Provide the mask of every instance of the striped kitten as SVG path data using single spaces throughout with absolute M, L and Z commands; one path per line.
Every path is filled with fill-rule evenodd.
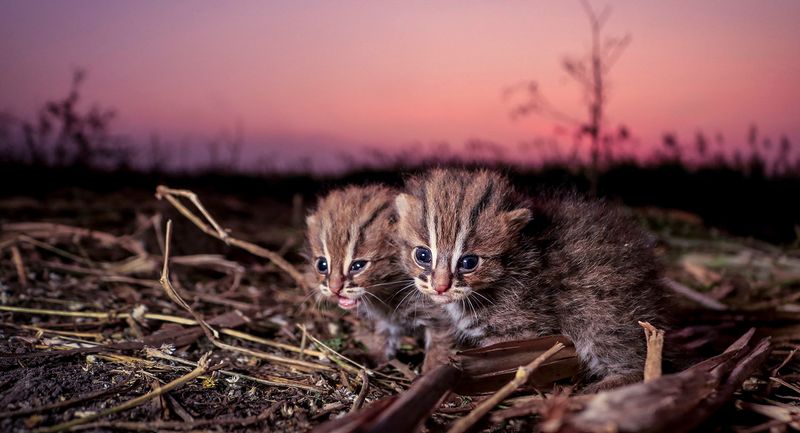
M 651 239 L 625 218 L 600 203 L 584 201 L 572 196 L 529 199 L 517 193 L 506 178 L 494 172 L 437 169 L 407 181 L 407 192 L 397 196 L 401 257 L 407 271 L 414 279 L 417 289 L 445 311 L 451 320 L 451 331 L 458 347 L 484 346 L 504 341 L 561 333 L 573 339 L 588 379 L 602 379 L 596 389 L 609 388 L 641 379 L 646 348 L 638 320 L 657 323 L 662 295 L 659 266 L 653 252 Z
M 405 318 L 409 304 L 397 307 L 405 293 L 399 293 L 403 288 L 411 285 L 411 280 L 402 272 L 402 268 L 396 261 L 396 250 L 392 241 L 392 234 L 395 229 L 394 190 L 381 186 L 362 187 L 350 186 L 332 192 L 319 200 L 316 210 L 307 217 L 307 239 L 311 263 L 307 275 L 324 297 L 336 302 L 343 309 L 352 310 L 373 321 L 376 333 L 383 345 L 381 349 L 370 348 L 382 361 L 394 357 L 401 336 L 409 329 L 409 320 Z

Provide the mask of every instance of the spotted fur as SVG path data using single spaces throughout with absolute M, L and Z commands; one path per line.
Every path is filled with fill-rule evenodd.
M 437 169 L 408 180 L 405 192 L 397 197 L 399 245 L 402 263 L 418 289 L 447 313 L 453 337 L 458 347 L 481 346 L 509 340 L 559 333 L 569 336 L 574 342 L 588 377 L 597 379 L 626 378 L 614 384 L 637 379 L 641 374 L 645 352 L 644 338 L 637 321 L 650 321 L 659 324 L 663 294 L 660 267 L 653 251 L 652 239 L 619 212 L 600 202 L 586 200 L 567 194 L 529 198 L 517 193 L 505 177 L 489 170 L 471 171 Z M 470 272 L 459 267 L 463 258 L 470 255 L 478 257 L 478 266 Z M 432 256 L 430 264 L 420 263 L 414 256 L 419 247 L 429 249 Z

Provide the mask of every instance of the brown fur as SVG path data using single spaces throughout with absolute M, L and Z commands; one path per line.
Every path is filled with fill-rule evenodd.
M 481 346 L 503 341 L 563 332 L 574 341 L 588 376 L 615 384 L 632 381 L 641 376 L 646 348 L 638 320 L 660 323 L 659 307 L 662 303 L 661 269 L 652 249 L 653 243 L 649 236 L 621 214 L 602 203 L 584 200 L 572 195 L 527 198 L 517 193 L 505 177 L 490 171 L 435 170 L 407 181 L 407 193 L 399 195 L 396 202 L 399 214 L 399 243 L 403 264 L 419 290 L 448 313 L 454 337 L 459 347 Z M 415 247 L 430 247 L 434 259 L 430 266 L 422 266 L 414 259 Z M 472 273 L 458 269 L 458 259 L 468 255 L 480 257 L 477 268 Z M 449 289 L 440 293 L 434 287 L 445 287 L 450 282 Z
M 320 199 L 317 208 L 307 217 L 307 236 L 310 264 L 306 273 L 309 279 L 323 297 L 339 304 L 356 302 L 354 308 L 358 314 L 372 321 L 376 332 L 382 342 L 383 348 L 372 348 L 380 360 L 384 360 L 394 356 L 400 337 L 411 329 L 416 311 L 400 308 L 401 301 L 405 295 L 414 295 L 413 285 L 397 262 L 397 253 L 392 241 L 392 234 L 396 226 L 393 204 L 396 195 L 394 191 L 382 186 L 355 187 L 351 186 L 332 192 Z M 360 272 L 350 272 L 350 265 L 360 260 L 367 261 L 367 266 Z M 317 261 L 322 257 L 326 258 L 328 266 L 327 273 L 319 273 L 316 268 Z M 415 304 L 403 303 L 411 309 Z

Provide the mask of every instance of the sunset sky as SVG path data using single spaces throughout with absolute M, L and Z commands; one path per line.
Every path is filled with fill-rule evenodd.
M 142 142 L 155 133 L 172 143 L 184 143 L 196 162 L 206 157 L 208 139 L 241 127 L 248 163 L 264 158 L 287 162 L 307 154 L 319 168 L 329 167 L 340 151 L 357 154 L 370 146 L 391 151 L 413 143 L 449 142 L 456 148 L 469 139 L 492 140 L 513 151 L 522 141 L 554 135 L 555 123 L 546 118 L 509 119 L 510 102 L 500 97 L 504 88 L 522 80 L 537 79 L 549 99 L 564 110 L 582 117 L 580 93 L 559 66 L 564 55 L 585 53 L 590 32 L 579 1 L 235 1 L 3 1 L 0 5 L 0 110 L 29 117 L 43 101 L 66 92 L 71 71 L 79 66 L 89 71 L 84 94 L 86 100 L 117 109 L 114 129 Z M 691 142 L 696 132 L 721 133 L 730 145 L 744 143 L 751 123 L 776 140 L 783 133 L 796 143 L 800 140 L 800 0 L 648 1 L 615 0 L 607 34 L 621 36 L 629 32 L 634 40 L 612 71 L 608 123 L 626 123 L 643 146 L 659 145 L 663 132 L 673 132 Z M 606 2 L 592 2 L 599 9 Z

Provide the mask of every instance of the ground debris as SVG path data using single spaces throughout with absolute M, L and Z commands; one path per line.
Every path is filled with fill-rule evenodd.
M 43 204 L 40 209 L 26 208 L 24 220 L 3 214 L 0 229 L 0 431 L 41 431 L 88 416 L 101 416 L 79 427 L 91 431 L 222 430 L 236 432 L 276 431 L 305 432 L 336 418 L 342 424 L 373 419 L 413 383 L 422 361 L 421 350 L 408 341 L 398 359 L 385 366 L 374 366 L 355 337 L 353 317 L 316 301 L 312 292 L 300 286 L 295 270 L 304 260 L 292 248 L 302 237 L 301 228 L 293 224 L 291 204 L 268 199 L 244 203 L 230 197 L 203 196 L 204 211 L 217 218 L 205 234 L 172 205 L 147 193 L 131 197 L 102 197 L 115 213 L 93 222 L 75 212 L 54 214 Z M 717 372 L 713 382 L 696 380 L 697 370 L 688 370 L 676 386 L 684 387 L 684 403 L 713 389 L 703 406 L 693 406 L 689 413 L 702 409 L 706 423 L 721 431 L 765 431 L 798 426 L 800 314 L 797 252 L 730 238 L 678 239 L 664 235 L 669 279 L 688 289 L 674 293 L 681 307 L 663 340 L 664 353 L 688 354 L 681 366 L 664 365 L 664 374 L 640 385 L 639 408 L 649 404 L 645 390 L 667 390 L 677 371 L 722 352 L 751 327 L 757 327 L 744 347 L 709 370 Z M 556 431 L 588 431 L 586 410 L 613 402 L 622 408 L 628 399 L 579 395 L 580 388 L 570 389 L 568 379 L 557 388 L 523 387 L 503 400 L 474 426 L 473 431 L 529 431 L 549 426 Z M 422 423 L 425 430 L 442 431 L 481 404 L 485 394 L 511 380 L 518 365 L 508 365 L 481 381 L 460 383 L 465 396 L 450 398 Z M 191 373 L 205 352 L 216 371 L 206 372 L 153 399 L 158 404 L 142 404 L 117 413 L 109 411 Z M 164 225 L 170 217 L 174 224 L 168 281 L 188 310 L 170 299 L 159 282 L 166 248 Z M 278 266 L 248 253 L 248 249 L 286 258 Z M 82 209 L 86 196 L 60 208 Z M 763 351 L 760 340 L 771 336 L 772 352 Z M 217 333 L 210 341 L 198 318 Z M 242 251 L 230 239 L 249 239 Z M 555 357 L 573 356 L 569 346 Z M 569 368 L 548 373 L 568 377 Z M 749 369 L 762 356 L 764 368 Z M 620 430 L 636 417 L 616 423 Z M 513 349 L 505 360 L 516 363 Z M 482 367 L 478 357 L 468 368 Z M 551 371 L 545 362 L 537 373 Z

